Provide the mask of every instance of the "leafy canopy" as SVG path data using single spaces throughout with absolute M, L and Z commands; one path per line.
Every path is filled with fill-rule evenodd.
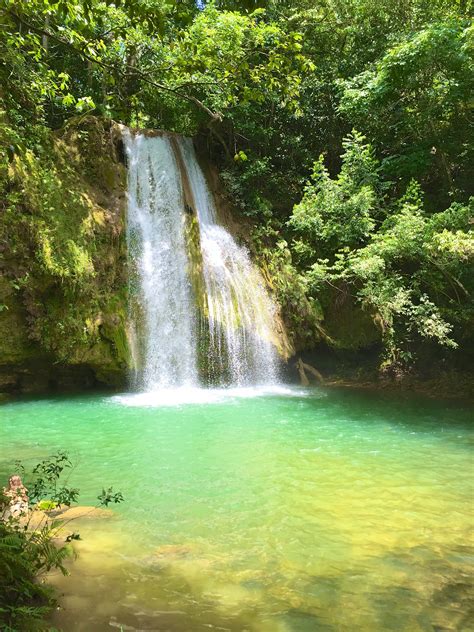
M 294 232 L 293 249 L 306 276 L 313 295 L 318 296 L 328 288 L 337 288 L 349 283 L 362 307 L 371 312 L 381 329 L 385 352 L 385 367 L 392 367 L 412 359 L 417 340 L 429 339 L 454 350 L 474 314 L 471 296 L 473 289 L 474 236 L 470 227 L 474 200 L 467 205 L 454 203 L 445 211 L 432 214 L 427 213 L 419 184 L 413 180 L 401 198 L 388 204 L 384 192 L 390 183 L 380 180 L 380 163 L 374 158 L 372 148 L 359 133 L 353 132 L 344 143 L 345 150 L 339 175 L 333 179 L 329 175 L 321 157 L 316 165 L 312 181 L 306 188 L 302 202 L 295 206 L 289 225 Z

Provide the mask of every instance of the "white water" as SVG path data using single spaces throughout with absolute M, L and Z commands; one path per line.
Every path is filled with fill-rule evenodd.
M 133 319 L 137 339 L 141 341 L 134 354 L 138 359 L 139 388 L 144 391 L 173 390 L 199 386 L 197 355 L 203 328 L 197 327 L 197 312 L 189 277 L 190 262 L 186 249 L 184 188 L 175 150 L 179 152 L 179 163 L 184 167 L 191 191 L 193 210 L 197 215 L 199 225 L 203 283 L 207 312 L 205 345 L 208 351 L 203 379 L 234 386 L 277 383 L 278 356 L 273 343 L 275 336 L 273 330 L 275 311 L 260 274 L 251 261 L 246 249 L 238 245 L 230 233 L 218 224 L 215 203 L 197 159 L 191 139 L 180 138 L 174 147 L 167 136 L 149 137 L 131 134 L 128 130 L 124 134 L 129 166 L 128 244 L 132 268 L 132 277 L 137 279 L 137 292 L 142 315 L 135 313 Z
M 275 385 L 262 385 L 258 386 L 220 388 L 205 388 L 183 387 L 163 389 L 148 392 L 132 393 L 112 396 L 109 401 L 130 407 L 181 407 L 189 405 L 210 404 L 215 404 L 243 399 L 274 396 L 279 397 L 323 397 L 324 393 L 320 391 L 316 392 L 312 389 L 291 386 Z
M 199 221 L 203 264 L 203 270 L 207 299 L 211 353 L 210 361 L 214 369 L 222 373 L 228 365 L 231 384 L 271 384 L 277 381 L 278 357 L 273 344 L 274 332 L 275 309 L 266 291 L 260 274 L 251 261 L 246 249 L 238 245 L 231 234 L 223 227 L 218 224 L 215 203 L 203 173 L 196 158 L 192 140 L 188 138 L 181 138 L 179 144 L 190 183 Z
M 169 138 L 163 136 L 147 137 L 124 131 L 124 137 L 128 158 L 128 212 L 127 231 L 132 279 L 137 279 L 137 291 L 142 312 L 141 324 L 136 324 L 135 329 L 140 331 L 137 337 L 143 341 L 135 352 L 139 370 L 138 387 L 148 391 L 180 385 L 197 385 L 194 309 L 193 299 L 187 272 L 188 260 L 184 235 L 183 198 L 180 173 Z

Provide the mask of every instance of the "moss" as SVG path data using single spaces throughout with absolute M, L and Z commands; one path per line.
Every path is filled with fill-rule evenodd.
M 126 328 L 126 252 L 124 229 L 126 170 L 117 157 L 114 141 L 117 131 L 112 122 L 93 117 L 71 120 L 65 128 L 56 134 L 46 131 L 41 142 L 17 152 L 0 184 L 4 192 L 3 215 L 0 230 L 1 243 L 7 244 L 1 270 L 4 281 L 0 289 L 0 334 L 9 332 L 0 341 L 0 367 L 41 358 L 62 366 L 90 366 L 100 381 L 117 382 L 119 374 L 126 375 L 129 359 Z
M 110 344 L 112 349 L 112 355 L 116 364 L 117 370 L 126 372 L 131 366 L 131 355 L 129 342 L 129 338 L 127 333 L 128 325 L 128 292 L 125 286 L 120 291 L 113 295 L 106 309 L 102 323 L 100 327 L 100 332 L 102 339 Z
M 307 285 L 303 276 L 299 274 L 293 263 L 290 251 L 286 242 L 282 240 L 276 241 L 278 233 L 268 236 L 266 231 L 255 229 L 253 236 L 253 247 L 263 275 L 274 299 L 280 310 L 280 314 L 277 318 L 277 326 L 279 330 L 280 348 L 280 355 L 286 359 L 290 357 L 297 351 L 307 348 L 311 348 L 320 340 L 328 337 L 322 326 L 323 312 L 320 303 L 308 296 Z
M 27 324 L 25 318 L 25 314 L 18 296 L 18 291 L 10 284 L 6 278 L 0 278 L 0 353 L 1 363 L 6 365 L 22 362 L 33 356 L 38 355 L 38 351 L 28 338 L 27 333 Z
M 204 283 L 202 254 L 200 244 L 200 233 L 198 220 L 195 214 L 186 214 L 185 221 L 185 235 L 189 264 L 189 277 L 191 281 L 195 303 L 201 315 L 207 318 L 208 314 L 207 296 Z

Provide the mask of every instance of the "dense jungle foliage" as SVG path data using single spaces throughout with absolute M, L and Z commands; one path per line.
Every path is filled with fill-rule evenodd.
M 136 127 L 160 128 L 197 136 L 219 167 L 230 198 L 253 228 L 253 250 L 269 274 L 297 348 L 313 348 L 319 339 L 332 346 L 354 349 L 380 345 L 382 370 L 398 375 L 419 361 L 435 358 L 450 363 L 466 355 L 473 342 L 474 240 L 472 234 L 473 137 L 472 132 L 474 32 L 470 0 L 269 0 L 265 1 L 143 0 L 1 0 L 0 33 L 1 126 L 0 138 L 3 148 L 0 167 L 2 229 L 0 249 L 6 260 L 9 283 L 36 305 L 45 289 L 41 274 L 54 278 L 71 308 L 69 316 L 51 308 L 48 317 L 36 318 L 33 336 L 59 346 L 56 321 L 86 337 L 96 335 L 92 306 L 103 299 L 92 294 L 90 279 L 103 273 L 87 247 L 102 219 L 90 213 L 74 172 L 65 170 L 65 184 L 59 185 L 52 131 L 66 127 L 70 119 L 92 114 Z M 56 208 L 61 205 L 88 220 L 70 224 Z

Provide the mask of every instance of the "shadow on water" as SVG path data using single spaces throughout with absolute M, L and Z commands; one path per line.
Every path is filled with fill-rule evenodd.
M 375 424 L 387 422 L 414 430 L 426 430 L 431 432 L 436 425 L 441 429 L 445 427 L 474 429 L 474 419 L 471 406 L 462 401 L 445 399 L 439 400 L 415 393 L 386 391 L 371 389 L 360 389 L 333 386 L 329 387 L 316 387 L 308 388 L 305 399 L 306 404 L 314 408 L 316 413 L 321 407 L 322 398 L 324 407 L 329 410 L 335 420 L 342 418 L 370 424 Z

